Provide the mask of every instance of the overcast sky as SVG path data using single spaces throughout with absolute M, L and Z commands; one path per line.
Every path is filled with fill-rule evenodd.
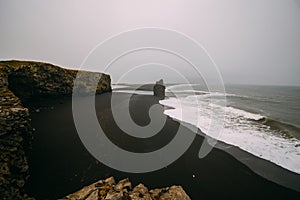
M 224 80 L 227 83 L 286 85 L 300 85 L 300 4 L 298 0 L 209 0 L 205 1 L 195 0 L 100 0 L 96 1 L 54 0 L 30 0 L 24 1 L 6 0 L 0 0 L 0 59 L 21 59 L 45 61 L 69 68 L 78 68 L 91 50 L 102 41 L 111 36 L 130 29 L 145 27 L 158 27 L 176 30 L 193 38 L 203 45 L 217 64 Z M 139 71 L 141 80 L 149 75 L 150 71 L 145 74 Z

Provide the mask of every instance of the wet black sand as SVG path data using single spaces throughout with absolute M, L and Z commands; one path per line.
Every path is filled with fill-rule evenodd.
M 185 154 L 169 166 L 160 170 L 143 174 L 125 173 L 110 168 L 100 163 L 90 155 L 81 142 L 77 134 L 72 115 L 71 99 L 56 100 L 47 102 L 38 102 L 42 107 L 38 113 L 32 112 L 32 125 L 36 129 L 32 149 L 29 153 L 30 178 L 26 185 L 27 193 L 39 199 L 57 199 L 75 191 L 80 188 L 97 180 L 112 176 L 118 179 L 129 177 L 134 185 L 142 182 L 149 188 L 155 188 L 173 185 L 181 185 L 192 199 L 260 199 L 300 199 L 300 193 L 281 186 L 265 179 L 255 173 L 242 163 L 229 154 L 215 147 L 204 159 L 198 159 L 198 153 L 203 140 L 202 136 L 197 135 L 191 146 Z M 149 152 L 160 148 L 172 140 L 178 128 L 179 123 L 169 118 L 160 133 L 150 139 L 135 139 L 122 132 L 115 124 L 110 110 L 110 93 L 96 96 L 96 108 L 99 122 L 108 137 L 116 144 L 125 149 L 137 152 Z M 150 96 L 136 95 L 131 98 L 130 110 L 133 120 L 140 125 L 145 125 L 151 121 L 147 113 L 150 106 L 158 102 L 157 98 Z M 117 94 L 121 102 L 127 94 Z M 186 134 L 196 134 L 186 128 Z

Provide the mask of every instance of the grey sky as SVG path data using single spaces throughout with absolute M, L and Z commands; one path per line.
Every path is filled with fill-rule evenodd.
M 224 1 L 212 0 L 203 1 L 197 0 L 153 0 L 149 1 L 143 0 L 126 0 L 122 1 L 110 0 L 95 1 L 53 0 L 46 1 L 34 0 L 21 1 L 9 0 L 0 0 L 0 59 L 20 59 L 45 61 L 66 67 L 73 68 L 79 67 L 90 50 L 96 45 L 107 38 L 120 32 L 139 27 L 161 27 L 179 31 L 195 39 L 205 47 L 218 65 L 224 80 L 227 83 L 260 84 L 293 85 L 300 85 L 300 4 L 298 0 L 228 0 Z

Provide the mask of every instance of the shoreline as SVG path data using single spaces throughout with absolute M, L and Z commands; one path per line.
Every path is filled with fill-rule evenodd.
M 263 158 L 258 157 L 244 150 L 237 146 L 231 145 L 217 139 L 217 143 L 214 147 L 223 151 L 229 154 L 242 163 L 258 175 L 268 180 L 277 184 L 294 190 L 300 193 L 300 175 L 283 167 Z M 178 122 L 184 124 L 187 128 L 192 127 L 191 129 L 197 128 L 198 130 L 197 134 L 202 135 L 200 136 L 205 137 L 205 134 L 201 132 L 201 130 L 193 125 L 180 121 L 176 119 L 172 119 Z
M 198 152 L 204 137 L 197 135 L 192 144 L 184 154 L 180 158 L 170 165 L 162 169 L 150 173 L 139 174 L 120 172 L 98 163 L 86 150 L 82 145 L 75 129 L 70 111 L 70 100 L 65 100 L 54 106 L 54 109 L 46 110 L 42 110 L 38 113 L 31 114 L 33 119 L 32 123 L 36 130 L 34 144 L 29 161 L 29 165 L 31 170 L 31 177 L 27 186 L 27 190 L 32 194 L 37 190 L 40 196 L 45 195 L 61 197 L 77 190 L 99 179 L 107 178 L 111 175 L 118 179 L 127 178 L 131 179 L 133 184 L 144 183 L 147 187 L 152 188 L 163 187 L 176 184 L 182 185 L 187 194 L 193 199 L 205 198 L 223 198 L 227 199 L 246 198 L 255 198 L 263 196 L 275 199 L 300 197 L 300 193 L 272 182 L 258 175 L 252 170 L 233 156 L 228 153 L 231 151 L 236 152 L 243 151 L 233 148 L 225 149 L 214 148 L 208 156 L 202 159 L 198 159 Z M 175 136 L 170 131 L 176 131 L 180 123 L 168 117 L 166 125 L 158 135 L 154 141 L 145 141 L 138 146 L 139 142 L 122 134 L 120 130 L 114 124 L 110 111 L 110 99 L 111 93 L 106 93 L 101 95 L 96 95 L 96 108 L 98 117 L 105 116 L 101 119 L 98 119 L 100 124 L 106 126 L 110 139 L 123 148 L 131 149 L 134 145 L 134 151 L 144 150 L 145 151 L 151 151 L 162 146 Z M 146 111 L 152 104 L 159 102 L 155 97 L 142 95 L 133 95 L 131 103 L 132 117 L 138 125 L 146 125 L 150 119 Z M 58 170 L 61 171 L 54 177 L 43 177 L 45 182 L 45 186 L 39 186 L 42 174 L 52 174 Z M 60 163 L 54 171 L 46 167 L 56 164 L 54 163 Z M 117 97 L 121 102 L 127 94 L 117 94 Z M 285 172 L 292 177 L 287 177 L 288 181 L 292 180 L 293 174 L 289 172 Z M 55 124 L 55 134 L 53 125 L 45 124 L 50 121 Z M 185 128 L 186 134 L 196 134 Z M 66 188 L 53 187 L 57 184 Z M 255 164 L 258 158 L 253 158 Z M 45 150 L 42 155 L 41 149 Z M 42 163 L 48 161 L 47 165 Z M 160 139 L 158 136 L 165 136 Z M 48 190 L 44 191 L 47 185 Z M 65 152 L 60 152 L 63 148 Z M 265 169 L 270 169 L 268 165 Z M 46 141 L 52 145 L 45 143 Z
M 268 160 L 263 159 L 256 156 L 236 146 L 230 145 L 226 143 L 218 141 L 216 148 L 218 148 L 228 153 L 234 157 L 240 162 L 244 164 L 254 172 L 258 175 L 268 180 L 280 185 L 294 190 L 298 192 L 300 192 L 300 174 L 298 174 L 282 167 Z M 224 147 L 225 145 L 230 147 Z

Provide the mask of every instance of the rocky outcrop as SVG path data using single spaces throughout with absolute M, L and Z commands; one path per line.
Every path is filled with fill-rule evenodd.
M 185 192 L 181 186 L 175 186 L 158 189 L 154 189 L 149 191 L 148 188 L 141 184 L 138 185 L 133 188 L 131 183 L 128 179 L 124 179 L 116 183 L 113 177 L 111 177 L 105 180 L 101 180 L 95 183 L 85 187 L 78 191 L 61 199 L 68 200 L 79 200 L 77 199 L 84 200 L 190 200 L 189 196 Z
M 23 107 L 18 97 L 17 97 L 7 88 L 8 84 L 8 69 L 4 66 L 0 66 L 0 192 L 2 199 L 22 199 L 26 197 L 23 188 L 25 182 L 29 175 L 28 172 L 28 167 L 25 152 L 26 143 L 30 142 L 31 134 L 30 119 L 28 109 Z
M 162 79 L 156 82 L 156 83 L 153 87 L 154 96 L 161 98 L 159 99 L 164 99 L 165 97 L 165 87 Z
M 46 96 L 46 97 L 50 96 L 71 95 L 73 90 L 74 81 L 78 72 L 78 70 L 65 69 L 51 64 L 38 62 L 18 61 L 1 61 L 0 65 L 5 68 L 8 78 L 9 85 L 8 86 L 11 91 L 22 100 L 28 98 Z M 80 71 L 80 77 L 77 77 L 79 81 L 78 87 L 78 91 L 82 94 L 88 94 L 95 93 L 94 87 L 93 86 L 94 80 L 99 80 L 96 90 L 97 95 L 98 94 L 105 92 L 111 91 L 111 83 L 110 76 L 106 74 L 100 73 L 90 72 L 84 71 Z
M 1 199 L 23 199 L 27 198 L 23 188 L 24 184 L 28 177 L 28 166 L 26 156 L 26 149 L 32 138 L 32 129 L 30 125 L 30 118 L 28 108 L 24 107 L 21 101 L 31 98 L 44 96 L 49 97 L 64 95 L 71 95 L 73 90 L 73 83 L 78 71 L 65 69 L 50 64 L 37 62 L 17 61 L 2 61 L 0 64 L 0 195 Z M 99 80 L 95 93 L 101 93 L 111 91 L 110 79 L 109 75 L 98 73 L 86 72 L 82 72 L 78 86 L 80 94 L 90 94 L 95 92 L 92 86 L 93 81 L 90 79 L 95 79 Z

